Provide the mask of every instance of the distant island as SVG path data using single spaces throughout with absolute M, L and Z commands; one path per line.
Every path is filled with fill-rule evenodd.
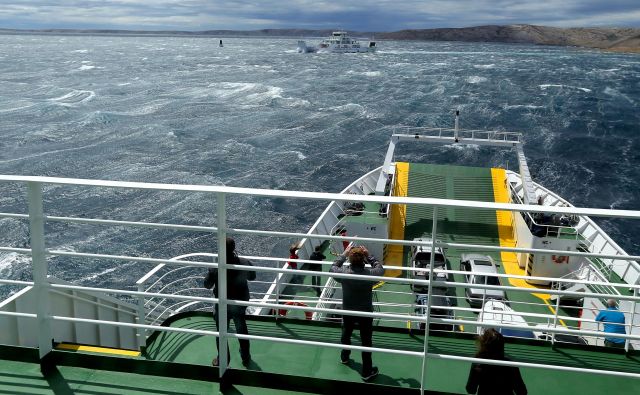
M 521 24 L 523 25 L 491 25 L 461 28 L 414 29 L 391 32 L 366 32 L 348 31 L 351 35 L 359 37 L 374 37 L 379 40 L 457 41 L 468 42 L 492 42 L 563 46 L 573 46 L 623 52 L 635 52 L 640 53 L 640 28 L 561 28 Z M 223 30 L 191 31 L 157 31 L 49 29 L 30 30 L 0 29 L 0 34 L 82 34 L 105 35 L 162 35 L 232 37 L 323 37 L 330 34 L 332 30 L 282 29 L 268 29 L 245 31 Z

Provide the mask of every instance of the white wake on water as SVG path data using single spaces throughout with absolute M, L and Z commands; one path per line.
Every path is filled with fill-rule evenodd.
M 49 99 L 49 101 L 56 102 L 56 104 L 63 106 L 72 107 L 85 103 L 93 99 L 96 95 L 94 91 L 88 90 L 72 90 L 72 91 L 62 96 L 55 98 Z
M 473 84 L 475 84 L 485 82 L 488 80 L 486 77 L 478 76 L 471 76 L 466 78 L 466 82 Z
M 495 67 L 495 64 L 478 64 L 473 66 L 473 67 L 479 69 L 491 69 Z
M 591 92 L 591 89 L 580 87 L 568 85 L 558 84 L 543 84 L 538 87 L 542 90 L 546 90 L 549 88 L 563 88 L 574 89 L 582 91 L 587 93 Z
M 622 93 L 616 89 L 610 87 L 606 87 L 603 93 L 609 96 L 622 98 L 629 102 L 631 104 L 635 105 L 635 101 L 625 94 Z
M 379 71 L 365 71 L 361 72 L 350 70 L 346 72 L 348 73 L 346 74 L 355 75 L 360 75 L 370 77 L 376 77 L 381 76 L 382 73 Z
M 82 277 L 80 280 L 80 282 L 88 281 L 92 281 L 100 277 L 113 272 L 117 270 L 119 268 L 117 267 L 111 267 L 113 268 L 109 268 L 97 273 Z
M 20 254 L 13 252 L 6 254 L 0 254 L 0 274 L 4 278 L 10 278 L 14 267 L 22 267 L 31 263 L 31 258 L 25 255 Z

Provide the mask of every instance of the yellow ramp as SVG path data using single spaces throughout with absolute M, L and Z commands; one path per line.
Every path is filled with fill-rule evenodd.
M 395 204 L 390 206 L 389 235 L 389 239 L 404 240 L 404 236 L 406 213 L 406 205 L 401 205 Z M 396 163 L 395 184 L 393 187 L 393 196 L 401 196 L 406 197 L 408 193 L 409 163 L 403 162 Z M 403 245 L 386 245 L 384 257 L 384 263 L 386 267 L 395 266 L 402 267 L 403 263 Z M 387 269 L 384 276 L 399 277 L 403 273 L 399 270 Z
M 503 247 L 516 247 L 516 242 L 514 228 L 513 213 L 508 211 L 496 211 L 497 222 L 498 226 L 500 245 Z M 491 170 L 495 203 L 510 203 L 509 193 L 507 185 L 506 170 L 493 168 Z M 516 253 L 503 251 L 501 254 L 501 259 L 504 270 L 506 274 L 519 275 L 525 276 L 525 271 L 519 267 Z M 530 284 L 522 279 L 513 279 L 509 278 L 509 283 L 513 286 L 536 289 L 545 289 Z M 537 293 L 533 295 L 548 303 L 550 296 L 549 294 Z
M 62 350 L 76 351 L 98 353 L 109 354 L 122 356 L 139 357 L 141 352 L 133 350 L 119 349 L 84 345 L 65 343 L 60 343 L 54 348 Z

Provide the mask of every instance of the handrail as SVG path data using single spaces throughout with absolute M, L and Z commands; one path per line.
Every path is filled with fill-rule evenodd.
M 234 300 L 227 300 L 227 303 L 237 305 L 244 306 L 267 307 L 275 309 L 281 309 L 307 311 L 344 314 L 345 310 L 321 308 L 308 306 L 304 307 L 257 302 Z M 640 335 L 629 335 L 605 333 L 598 331 L 576 330 L 565 330 L 561 328 L 544 328 L 544 331 L 559 333 L 581 334 L 598 337 L 617 337 L 627 339 L 640 340 Z M 492 323 L 488 324 L 476 321 L 440 319 L 431 317 L 432 322 L 441 323 L 470 324 L 478 326 L 504 327 L 518 329 L 536 330 L 536 327 L 526 325 L 500 324 Z M 404 319 L 408 316 L 394 314 L 356 311 L 348 310 L 350 315 L 362 316 L 378 318 L 389 318 Z M 163 296 L 176 299 L 203 301 L 209 302 L 215 298 L 207 299 L 203 298 L 164 294 Z M 55 288 L 95 291 L 95 288 L 57 284 L 51 285 Z M 116 293 L 137 294 L 137 292 L 111 289 L 104 289 L 105 292 Z M 132 324 L 120 323 L 114 323 L 110 321 L 103 322 L 115 325 L 132 326 Z M 428 317 L 415 316 L 413 319 L 417 321 L 424 321 Z M 68 319 L 72 321 L 75 320 L 83 321 L 80 319 Z M 353 277 L 358 278 L 358 275 L 349 275 Z
M 221 186 L 184 185 L 20 176 L 0 176 L 0 182 L 24 182 L 28 183 L 29 215 L 17 214 L 13 218 L 29 219 L 32 249 L 0 247 L 0 251 L 11 251 L 33 256 L 34 291 L 44 301 L 50 293 L 60 290 L 72 290 L 129 295 L 143 301 L 138 307 L 138 324 L 54 315 L 49 312 L 47 304 L 39 303 L 36 316 L 39 330 L 38 337 L 40 354 L 43 359 L 51 349 L 51 322 L 60 321 L 79 322 L 132 328 L 139 331 L 156 330 L 218 336 L 221 338 L 221 360 L 219 374 L 223 375 L 227 367 L 226 354 L 226 338 L 251 338 L 346 349 L 374 351 L 420 357 L 423 362 L 421 385 L 425 382 L 424 368 L 427 359 L 443 356 L 429 352 L 427 345 L 429 335 L 424 338 L 424 349 L 419 352 L 382 348 L 353 346 L 304 340 L 282 339 L 264 336 L 232 334 L 227 331 L 226 306 L 235 305 L 260 308 L 310 311 L 316 314 L 345 314 L 389 320 L 405 320 L 410 316 L 412 321 L 424 323 L 426 336 L 430 323 L 467 324 L 479 327 L 492 326 L 536 330 L 536 327 L 519 324 L 478 322 L 467 317 L 455 319 L 430 317 L 431 298 L 427 299 L 426 308 L 427 314 L 410 315 L 391 312 L 368 312 L 345 310 L 326 306 L 338 306 L 342 303 L 319 298 L 317 305 L 303 307 L 270 302 L 269 295 L 258 301 L 240 301 L 227 298 L 226 280 L 227 270 L 247 270 L 246 266 L 226 263 L 225 238 L 226 234 L 260 235 L 286 237 L 292 236 L 305 239 L 339 240 L 404 245 L 428 245 L 433 250 L 436 246 L 464 248 L 480 251 L 508 251 L 547 254 L 561 253 L 565 255 L 621 260 L 640 260 L 640 256 L 628 256 L 547 250 L 541 249 L 486 246 L 460 243 L 436 242 L 437 212 L 439 208 L 460 207 L 480 210 L 520 212 L 544 212 L 640 219 L 640 211 L 508 204 L 445 199 L 358 195 L 358 200 L 363 202 L 428 206 L 435 208 L 431 243 L 361 237 L 345 237 L 321 234 L 242 229 L 235 229 L 226 225 L 226 195 L 248 195 L 266 197 L 317 200 L 337 202 L 353 201 L 353 195 L 229 187 Z M 48 216 L 42 210 L 42 185 L 92 186 L 96 187 L 187 192 L 202 192 L 216 195 L 217 227 L 89 219 L 70 217 Z M 46 249 L 44 241 L 44 224 L 48 221 L 67 221 L 72 223 L 77 222 L 123 226 L 159 227 L 166 229 L 213 232 L 217 235 L 220 262 L 185 261 L 177 259 L 164 259 Z M 47 256 L 60 256 L 159 264 L 154 274 L 167 265 L 206 269 L 218 268 L 219 298 L 163 293 L 169 285 L 162 285 L 160 292 L 138 291 L 60 284 L 46 280 Z M 189 330 L 144 324 L 144 298 L 158 298 L 179 301 L 171 307 L 194 303 L 219 304 L 220 324 L 218 331 Z M 330 277 L 335 280 L 340 278 L 384 281 L 390 283 L 427 285 L 430 290 L 434 287 L 468 287 L 468 283 L 375 276 L 362 276 L 301 270 L 291 271 L 286 266 L 279 268 L 255 266 L 249 270 L 277 274 L 278 278 L 292 274 Z M 636 290 L 633 296 L 602 293 L 518 288 L 504 285 L 473 284 L 474 288 L 489 290 L 507 289 L 511 292 L 540 293 L 551 295 L 576 295 L 600 297 L 612 297 L 637 303 L 640 299 Z M 592 330 L 556 328 L 555 322 L 563 317 L 556 308 L 554 314 L 522 313 L 518 315 L 550 320 L 554 318 L 554 326 L 543 330 L 552 334 L 559 333 L 580 334 L 597 338 L 614 337 L 625 339 L 628 345 L 630 340 L 640 340 L 640 336 L 635 334 L 615 335 Z M 257 256 L 247 258 L 267 262 L 282 262 L 290 259 Z M 614 284 L 602 282 L 602 286 L 623 286 L 640 291 L 640 284 Z M 541 277 L 505 275 L 496 275 L 500 277 L 537 279 Z M 507 134 L 487 133 L 486 138 L 502 137 L 507 141 Z M 439 272 L 432 263 L 430 267 L 430 280 Z M 147 275 L 138 281 L 139 286 L 143 285 L 152 275 Z M 317 261 L 298 259 L 297 262 L 319 264 Z M 594 322 L 590 319 L 570 318 L 578 322 Z M 451 311 L 474 311 L 456 307 Z M 620 375 L 620 372 L 599 372 L 598 373 Z M 413 268 L 401 269 L 406 273 L 413 272 Z M 461 273 L 448 269 L 445 273 Z M 520 366 L 518 361 L 511 366 Z M 326 287 L 325 292 L 334 290 Z M 478 131 L 477 136 L 485 136 Z
M 174 184 L 116 181 L 32 176 L 22 176 L 0 175 L 0 182 L 26 182 L 44 184 L 79 186 L 89 186 L 113 188 L 170 191 L 219 193 L 234 195 L 250 195 L 263 197 L 320 200 L 349 201 L 353 199 L 348 195 L 333 193 L 280 190 L 218 186 L 211 186 L 187 184 Z M 640 211 L 632 210 L 562 207 L 543 207 L 536 205 L 516 205 L 504 203 L 481 202 L 464 200 L 429 198 L 403 197 L 368 195 L 360 195 L 358 200 L 367 202 L 378 203 L 405 204 L 420 204 L 439 207 L 459 207 L 486 210 L 541 212 L 574 214 L 618 218 L 640 218 Z
M 76 290 L 85 290 L 94 292 L 100 290 L 107 293 L 120 293 L 134 296 L 139 295 L 143 295 L 163 298 L 207 302 L 211 303 L 219 300 L 215 298 L 207 298 L 174 294 L 164 294 L 100 288 L 76 286 L 60 284 L 51 284 L 51 288 L 56 288 Z M 278 309 L 309 311 L 338 314 L 343 314 L 345 310 L 314 307 L 309 306 L 305 307 L 266 303 L 262 302 L 248 302 L 236 300 L 226 300 L 230 304 Z M 374 313 L 355 311 L 349 311 L 350 315 L 366 316 L 377 318 L 387 318 L 406 319 L 406 315 L 383 313 Z M 541 290 L 504 286 L 496 286 L 480 284 L 474 284 L 474 287 L 480 288 L 485 287 L 491 289 L 509 289 L 510 291 L 536 293 Z M 604 337 L 604 336 L 634 339 L 640 339 L 640 336 L 605 334 L 601 332 L 595 332 L 582 330 L 578 333 L 589 335 Z M 319 274 L 335 276 L 339 276 L 343 278 L 354 278 L 363 280 L 362 276 L 350 274 L 322 273 L 311 271 L 298 270 L 303 274 Z M 442 285 L 465 286 L 466 284 L 460 283 L 432 281 L 434 285 Z M 572 295 L 577 293 L 562 291 L 544 290 L 544 293 L 555 294 L 567 294 Z M 538 316 L 534 313 L 508 312 L 502 312 L 505 314 L 516 314 L 526 316 Z M 621 299 L 640 301 L 640 296 L 620 296 Z M 245 269 L 248 267 L 241 265 L 234 265 L 228 264 L 229 269 Z M 251 267 L 252 270 L 262 270 L 267 269 L 274 270 L 273 268 Z M 475 321 L 463 322 L 466 323 L 471 323 L 475 325 L 482 325 L 482 323 Z M 428 284 L 429 280 L 413 280 L 417 281 Z M 572 317 L 570 319 L 580 321 L 589 321 Z M 421 316 L 414 316 L 414 319 L 422 320 Z M 285 272 L 287 269 L 274 269 L 281 272 Z M 367 276 L 366 281 L 376 277 L 372 276 Z M 536 328 L 528 326 L 528 329 L 532 330 Z M 545 328 L 545 331 L 554 332 L 552 331 Z M 556 332 L 562 332 L 562 330 L 556 330 Z M 590 294 L 580 293 L 587 296 Z M 513 327 L 513 325 L 507 325 L 506 326 Z M 410 281 L 408 278 L 403 280 Z M 493 326 L 501 326 L 497 325 L 490 324 Z
M 601 251 L 608 245 L 613 249 L 619 252 L 623 250 L 608 236 L 592 219 L 587 216 L 580 216 L 581 220 L 584 220 L 587 225 L 597 232 L 597 233 L 605 242 L 602 247 Z M 550 196 L 556 199 L 555 206 L 574 207 L 571 203 L 554 193 L 544 186 L 539 184 L 535 184 L 536 189 L 541 191 L 548 197 Z M 631 258 L 627 256 L 624 256 L 624 260 L 628 262 L 627 272 L 632 266 L 638 274 L 640 272 L 640 262 L 636 262 L 637 259 Z M 593 240 L 585 240 L 588 244 L 591 249 Z M 614 260 L 619 258 L 610 258 Z M 510 185 L 510 190 L 512 189 Z
M 165 266 L 165 263 L 160 263 L 155 267 L 147 273 L 136 282 L 136 285 L 144 284 L 150 277 L 156 273 Z M 204 256 L 217 258 L 217 254 L 205 253 L 190 253 L 171 258 L 171 261 L 180 261 L 186 258 L 197 256 Z M 157 282 L 153 284 L 147 289 L 149 289 L 154 286 Z M 188 262 L 190 261 L 185 261 Z
M 170 282 L 162 285 L 165 285 L 159 289 L 158 292 L 162 292 L 168 287 L 172 285 L 181 281 L 199 278 L 200 279 L 204 278 L 202 277 L 204 276 L 197 276 L 193 275 L 195 276 L 190 276 L 181 278 Z M 154 299 L 155 298 L 152 298 L 148 300 L 150 301 Z M 149 289 L 150 288 L 146 289 L 149 290 Z

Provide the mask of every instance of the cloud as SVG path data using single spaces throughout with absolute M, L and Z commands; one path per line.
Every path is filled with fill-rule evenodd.
M 170 30 L 199 30 L 226 29 L 249 30 L 267 28 L 340 28 L 364 31 L 389 31 L 412 28 L 459 27 L 489 24 L 506 24 L 527 23 L 558 26 L 640 26 L 640 2 L 636 0 L 540 0 L 534 1 L 508 0 L 402 0 L 351 0 L 347 2 L 318 0 L 265 0 L 261 1 L 251 0 L 223 1 L 217 0 L 2 0 L 3 4 L 0 8 L 0 27 L 11 28 L 80 28 Z

